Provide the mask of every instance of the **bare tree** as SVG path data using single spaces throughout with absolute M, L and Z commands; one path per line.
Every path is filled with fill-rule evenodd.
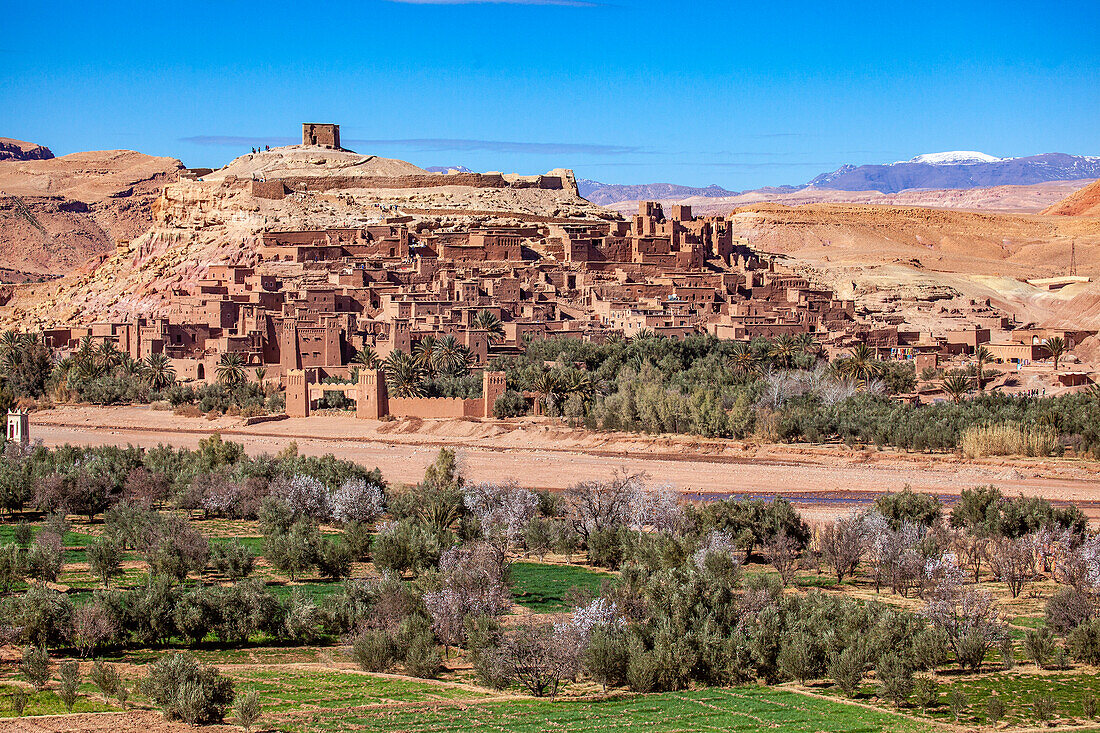
M 853 513 L 849 516 L 824 525 L 819 532 L 819 542 L 824 560 L 837 575 L 838 582 L 842 582 L 845 576 L 853 573 L 867 550 L 868 526 L 862 516 Z
M 561 632 L 549 624 L 534 626 L 519 625 L 506 634 L 502 648 L 503 660 L 514 677 L 535 697 L 555 697 L 562 680 L 574 678 L 578 670 L 580 656 L 575 635 Z
M 769 540 L 766 547 L 770 563 L 779 575 L 784 586 L 789 585 L 793 578 L 798 565 L 799 557 L 799 543 L 788 535 L 785 530 L 781 530 Z
M 1029 536 L 1017 538 L 1002 537 L 994 541 L 990 558 L 992 570 L 998 579 L 1007 584 L 1012 598 L 1018 598 L 1025 584 L 1035 579 L 1036 573 L 1036 562 L 1033 539 Z
M 610 479 L 603 481 L 595 480 L 583 481 L 572 485 L 564 492 L 563 503 L 566 515 L 579 535 L 586 541 L 591 533 L 600 529 L 630 523 L 635 502 L 635 494 L 644 484 L 646 473 L 631 473 L 619 468 Z
M 981 663 L 988 651 L 1005 636 L 1005 627 L 1000 614 L 989 592 L 964 584 L 962 571 L 957 568 L 949 568 L 933 592 L 923 612 L 934 625 L 944 631 L 960 665 L 976 669 Z

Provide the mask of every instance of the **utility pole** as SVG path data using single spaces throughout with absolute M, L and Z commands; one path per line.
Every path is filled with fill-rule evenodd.
M 1071 240 L 1071 252 L 1069 274 L 1071 276 L 1077 276 L 1077 271 L 1075 251 L 1076 239 Z

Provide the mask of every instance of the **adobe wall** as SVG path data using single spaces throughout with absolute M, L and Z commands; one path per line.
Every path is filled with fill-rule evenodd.
M 396 398 L 390 397 L 388 401 L 388 414 L 397 417 L 440 418 L 475 416 L 481 416 L 482 408 L 482 399 L 475 399 L 467 400 L 456 398 Z

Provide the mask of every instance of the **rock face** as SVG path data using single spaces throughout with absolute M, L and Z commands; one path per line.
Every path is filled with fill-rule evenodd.
M 625 201 L 666 200 L 677 200 L 692 197 L 710 198 L 736 196 L 737 192 L 727 190 L 715 184 L 705 187 L 695 187 L 664 183 L 639 184 L 635 185 L 615 184 L 606 184 L 582 178 L 578 183 L 580 195 L 593 203 L 600 205 L 607 205 Z
M 148 230 L 152 223 L 152 204 L 165 184 L 175 179 L 183 165 L 176 159 L 150 156 L 130 151 L 102 151 L 77 153 L 56 158 L 45 148 L 46 157 L 0 160 L 0 280 L 17 281 L 64 275 L 115 249 L 118 241 L 131 239 Z
M 36 160 L 46 160 L 54 158 L 53 152 L 43 146 L 24 141 L 0 137 L 0 161 L 13 160 L 21 161 Z
M 1042 213 L 1049 215 L 1072 216 L 1100 216 L 1100 179 L 1087 186 L 1071 194 L 1064 199 L 1042 211 Z

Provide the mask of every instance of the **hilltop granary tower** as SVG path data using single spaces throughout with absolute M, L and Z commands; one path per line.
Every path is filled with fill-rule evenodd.
M 339 125 L 328 123 L 302 123 L 302 146 L 317 146 L 341 150 Z
M 7 415 L 7 431 L 6 435 L 9 442 L 19 444 L 29 444 L 29 414 L 27 410 L 10 410 Z

